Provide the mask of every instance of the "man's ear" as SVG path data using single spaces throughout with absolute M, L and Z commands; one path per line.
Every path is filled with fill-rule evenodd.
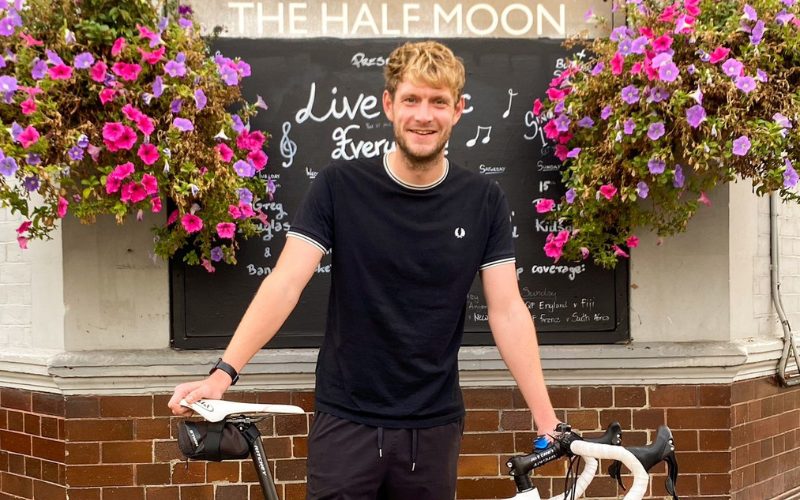
M 389 121 L 393 121 L 393 111 L 392 106 L 393 102 L 393 98 L 388 90 L 384 90 L 382 97 L 383 109 L 385 114 Z
M 453 125 L 455 125 L 460 119 L 462 115 L 465 108 L 465 99 L 462 94 L 457 100 L 455 104 Z

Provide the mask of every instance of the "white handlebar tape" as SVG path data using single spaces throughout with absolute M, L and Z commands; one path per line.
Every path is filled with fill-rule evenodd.
M 599 459 L 603 459 L 618 460 L 628 468 L 634 476 L 633 484 L 624 498 L 627 500 L 639 500 L 645 495 L 649 482 L 649 476 L 642 465 L 633 454 L 621 446 L 608 445 L 577 440 L 571 443 L 570 448 L 573 453 L 585 457 L 593 457 Z

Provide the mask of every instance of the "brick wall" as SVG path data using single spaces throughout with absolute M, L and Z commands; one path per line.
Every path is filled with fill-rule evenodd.
M 216 463 L 182 461 L 174 439 L 177 420 L 171 417 L 166 407 L 168 396 L 59 396 L 5 388 L 0 393 L 0 498 L 93 500 L 228 499 L 260 499 L 256 476 L 249 461 Z M 724 499 L 765 499 L 800 485 L 800 389 L 779 389 L 766 379 L 716 385 L 552 387 L 551 395 L 560 417 L 581 431 L 595 430 L 616 419 L 624 428 L 624 443 L 631 445 L 648 443 L 658 425 L 665 423 L 673 429 L 681 472 L 677 487 L 681 498 Z M 458 498 L 501 498 L 513 496 L 513 482 L 504 477 L 506 458 L 512 454 L 529 452 L 534 434 L 530 414 L 517 390 L 494 388 L 464 390 L 468 411 L 459 469 Z M 308 430 L 313 404 L 310 392 L 230 393 L 242 401 L 298 404 L 309 413 L 299 416 L 276 416 L 259 423 L 280 496 L 287 499 L 304 499 L 305 462 Z M 561 462 L 547 465 L 534 480 L 544 497 L 560 492 L 565 466 Z M 605 475 L 597 477 L 587 493 L 592 498 L 615 498 L 624 493 Z M 663 498 L 664 468 L 660 465 L 651 484 L 650 498 Z

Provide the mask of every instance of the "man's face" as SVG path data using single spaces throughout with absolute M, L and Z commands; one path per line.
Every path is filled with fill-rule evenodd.
M 453 126 L 458 122 L 463 111 L 464 103 L 463 98 L 455 99 L 449 89 L 431 87 L 423 83 L 415 83 L 404 79 L 397 87 L 394 98 L 385 90 L 383 96 L 383 106 L 387 117 L 393 124 L 396 143 L 399 151 L 405 155 L 411 165 L 428 163 L 433 160 L 441 153 L 451 134 Z

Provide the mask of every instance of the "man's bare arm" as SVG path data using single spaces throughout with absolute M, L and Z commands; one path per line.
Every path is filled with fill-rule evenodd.
M 532 412 L 538 432 L 542 434 L 552 432 L 559 422 L 553 409 L 545 384 L 535 329 L 531 316 L 520 295 L 516 275 L 516 269 L 512 262 L 484 269 L 481 273 L 484 293 L 487 301 L 489 324 L 498 349 L 522 393 L 525 400 Z
M 319 248 L 297 238 L 288 237 L 284 248 L 274 269 L 263 281 L 241 320 L 223 356 L 224 361 L 240 371 L 261 348 L 272 339 L 296 305 L 303 290 L 312 276 L 323 254 Z M 192 411 L 180 406 L 181 399 L 185 399 L 190 403 L 202 398 L 219 399 L 231 384 L 231 379 L 225 372 L 218 370 L 205 379 L 178 385 L 168 405 L 176 415 L 188 415 Z

